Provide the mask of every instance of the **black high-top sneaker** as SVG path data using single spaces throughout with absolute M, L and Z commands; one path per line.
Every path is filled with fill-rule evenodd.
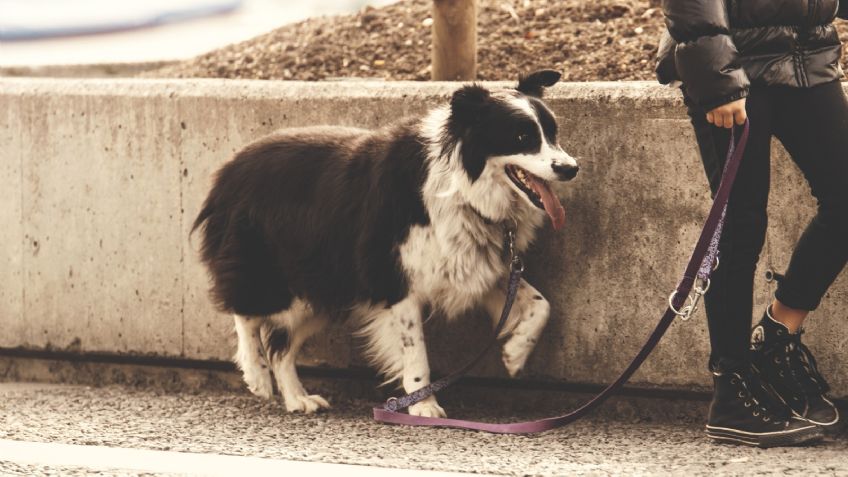
M 734 371 L 714 371 L 714 394 L 710 409 L 706 431 L 708 436 L 718 442 L 763 447 L 792 446 L 812 443 L 821 440 L 824 434 L 820 427 L 792 415 L 791 410 L 767 391 L 748 364 L 742 368 Z
M 793 334 L 782 324 L 773 319 L 769 306 L 760 322 L 753 328 L 751 340 L 751 358 L 755 371 L 759 373 L 766 386 L 794 411 L 797 416 L 822 427 L 829 433 L 839 432 L 841 426 L 839 413 L 835 405 L 826 395 L 830 388 L 818 370 L 815 359 L 807 348 L 801 341 L 803 330 Z

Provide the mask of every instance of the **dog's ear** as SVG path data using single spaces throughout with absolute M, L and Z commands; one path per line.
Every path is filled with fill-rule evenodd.
M 454 92 L 450 102 L 451 114 L 449 125 L 452 147 L 456 146 L 456 141 L 465 138 L 472 130 L 472 126 L 478 123 L 484 112 L 484 108 L 491 98 L 491 92 L 478 84 L 471 84 L 462 87 Z M 472 183 L 481 175 L 485 165 L 486 159 L 479 147 L 479 141 L 462 141 L 461 151 L 462 163 Z
M 559 81 L 561 77 L 561 73 L 553 70 L 540 70 L 527 75 L 521 75 L 516 89 L 520 92 L 526 95 L 541 98 L 543 94 L 544 88 L 552 86 Z
M 483 107 L 490 97 L 490 92 L 485 88 L 477 84 L 465 85 L 454 93 L 450 101 L 451 109 L 451 115 L 455 122 L 463 126 L 469 125 L 475 122 L 479 118 L 479 114 Z

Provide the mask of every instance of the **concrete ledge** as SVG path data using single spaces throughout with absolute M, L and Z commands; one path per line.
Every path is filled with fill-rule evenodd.
M 0 78 L 0 180 L 4 187 L 0 213 L 0 295 L 0 347 L 165 356 L 215 360 L 228 359 L 233 350 L 230 319 L 215 312 L 206 297 L 207 280 L 187 231 L 210 185 L 210 175 L 244 143 L 278 128 L 314 124 L 334 124 L 376 127 L 443 101 L 456 85 L 448 83 L 359 82 L 319 83 L 201 80 L 78 80 Z M 581 159 L 581 179 L 560 189 L 570 219 L 564 234 L 543 233 L 528 261 L 528 278 L 551 299 L 554 318 L 527 369 L 531 378 L 595 384 L 610 381 L 633 356 L 657 320 L 685 262 L 709 205 L 707 186 L 689 123 L 676 92 L 650 83 L 565 83 L 550 90 L 547 99 L 560 118 L 562 146 Z M 706 328 L 703 313 L 689 323 L 676 323 L 633 382 L 638 385 L 698 389 L 708 385 Z M 772 181 L 781 192 L 771 199 L 771 238 L 776 264 L 785 265 L 792 246 L 816 208 L 804 179 L 776 145 Z M 848 373 L 842 365 L 848 357 L 848 337 L 844 333 L 848 280 L 843 275 L 810 322 L 807 339 L 840 398 L 848 395 Z M 459 325 L 432 325 L 430 356 L 437 370 L 445 371 L 483 345 L 488 333 L 484 320 L 476 318 Z M 345 330 L 336 329 L 309 344 L 302 364 L 340 368 L 363 365 L 356 348 Z M 485 377 L 505 375 L 494 355 L 477 372 Z M 757 314 L 770 294 L 758 277 Z

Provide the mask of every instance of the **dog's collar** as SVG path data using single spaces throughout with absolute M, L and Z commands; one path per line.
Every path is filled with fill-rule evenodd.
M 498 226 L 502 229 L 503 235 L 503 252 L 505 256 L 509 256 L 510 260 L 516 255 L 515 244 L 515 233 L 517 232 L 518 226 L 517 222 L 513 219 L 507 219 L 496 221 L 490 219 L 486 217 L 479 211 L 471 205 L 466 204 L 467 208 L 472 211 L 488 226 Z

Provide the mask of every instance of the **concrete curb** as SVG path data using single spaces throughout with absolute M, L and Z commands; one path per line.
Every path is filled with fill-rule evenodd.
M 0 180 L 6 186 L 0 206 L 0 246 L 7 252 L 0 263 L 0 347 L 183 357 L 194 359 L 228 359 L 233 350 L 230 319 L 215 312 L 206 297 L 207 280 L 187 231 L 209 186 L 211 174 L 242 144 L 278 128 L 314 124 L 333 124 L 377 127 L 441 102 L 457 86 L 451 83 L 339 82 L 312 83 L 215 80 L 154 80 L 1 78 L 0 89 Z M 637 350 L 661 312 L 705 216 L 709 195 L 692 133 L 677 91 L 646 83 L 565 83 L 550 90 L 547 100 L 560 118 L 561 144 L 581 160 L 581 179 L 558 190 L 570 214 L 565 233 L 544 232 L 528 261 L 528 278 L 552 301 L 554 318 L 526 371 L 533 378 L 600 384 L 613 378 Z M 633 381 L 637 384 L 696 389 L 708 385 L 706 328 L 702 314 L 690 323 L 677 323 Z M 816 207 L 800 174 L 776 145 L 772 180 L 779 192 L 771 200 L 771 239 L 777 266 L 787 263 L 789 251 Z M 848 283 L 843 275 L 809 325 L 808 340 L 839 397 L 848 395 L 848 374 L 842 365 L 848 355 L 848 340 L 843 333 Z M 489 329 L 481 318 L 458 324 L 431 326 L 430 355 L 435 368 L 444 372 L 482 346 Z M 303 364 L 341 368 L 363 364 L 347 331 L 338 328 L 309 344 Z M 484 376 L 505 375 L 495 355 L 477 371 Z M 770 294 L 758 277 L 757 312 Z

